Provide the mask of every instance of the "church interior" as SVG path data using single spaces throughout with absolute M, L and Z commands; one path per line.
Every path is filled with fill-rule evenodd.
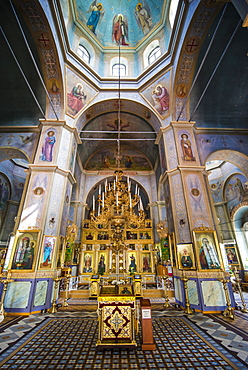
M 0 3 L 1 86 L 0 165 L 0 363 L 1 369 L 199 369 L 248 369 L 248 195 L 248 79 L 247 46 L 248 0 L 146 0 L 142 1 L 18 0 L 5 0 Z

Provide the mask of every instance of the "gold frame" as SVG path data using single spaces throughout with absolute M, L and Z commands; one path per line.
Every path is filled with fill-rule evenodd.
M 118 295 L 134 295 L 133 290 L 133 288 L 131 284 L 126 284 L 124 285 L 118 285 Z M 127 291 L 126 293 L 122 291 L 125 289 L 127 289 L 128 293 Z
M 176 250 L 175 235 L 173 231 L 168 237 L 169 241 L 170 254 L 171 260 L 171 266 L 177 268 L 178 266 L 178 262 L 176 252 Z
M 96 274 L 101 274 L 98 271 L 98 269 L 100 261 L 101 256 L 103 255 L 104 257 L 105 270 L 104 273 L 108 273 L 109 272 L 108 259 L 108 254 L 106 250 L 101 250 L 103 251 L 98 251 L 97 258 L 95 262 L 96 269 L 95 267 Z
M 65 238 L 62 236 L 59 237 L 57 252 L 56 262 L 56 266 L 57 268 L 61 268 L 63 266 L 64 262 L 64 254 Z M 59 258 L 60 260 L 60 266 L 58 266 Z
M 83 229 L 83 232 L 84 240 L 88 242 L 88 241 L 92 244 L 93 241 L 97 241 L 95 233 L 92 233 L 92 229 Z M 92 235 L 92 240 L 91 238 L 89 239 L 88 240 L 87 235 L 90 235 L 88 234 Z
M 216 234 L 217 233 L 213 230 L 201 228 L 201 230 L 194 230 L 193 233 L 195 247 L 196 257 L 197 262 L 199 271 L 219 271 L 223 268 L 223 264 L 220 251 Z M 202 244 L 203 239 L 207 239 L 208 243 L 208 248 L 210 252 L 207 257 Z M 211 262 L 206 260 L 210 257 Z M 203 262 L 206 266 L 204 268 Z
M 95 255 L 94 251 L 89 251 L 87 250 L 83 252 L 83 255 L 81 261 L 82 261 L 82 265 L 81 270 L 83 274 L 93 274 L 95 270 L 94 269 L 95 262 L 94 253 Z M 91 271 L 84 271 L 85 267 L 86 268 L 85 264 L 86 260 L 86 256 L 89 255 L 91 259 L 91 263 L 90 268 L 91 266 Z
M 127 261 L 126 268 L 127 272 L 136 273 L 140 272 L 139 271 L 139 265 L 137 256 L 137 252 L 136 250 L 134 251 L 132 250 L 127 252 Z M 130 271 L 129 268 L 130 270 L 131 260 L 131 256 L 133 255 L 135 259 L 136 269 L 136 271 Z
M 13 250 L 9 265 L 11 270 L 14 270 L 20 272 L 20 273 L 33 272 L 37 263 L 38 249 L 40 238 L 41 229 L 33 229 L 27 230 L 29 229 L 26 230 L 18 230 L 16 234 L 13 246 Z M 14 263 L 14 258 L 17 254 L 18 250 L 20 250 L 19 255 L 20 258 L 22 252 L 20 248 L 20 244 L 21 240 L 24 240 L 24 238 L 29 238 L 30 242 L 35 242 L 33 258 L 31 268 L 24 269 L 26 268 L 20 268 L 22 262 L 17 263 L 19 262 L 15 261 Z M 25 256 L 25 251 L 23 254 L 23 260 Z M 14 268 L 12 267 L 15 262 L 15 266 Z M 18 264 L 20 264 L 19 268 L 18 269 Z M 34 239 L 34 235 L 36 236 Z
M 180 243 L 182 244 L 177 244 L 176 248 L 177 250 L 178 268 L 181 269 L 187 269 L 192 270 L 196 269 L 195 260 L 193 249 L 193 244 L 191 243 Z M 187 253 L 185 255 L 187 258 L 183 263 L 182 259 L 184 255 L 184 254 L 185 249 Z
M 239 258 L 238 253 L 237 255 L 237 251 L 236 244 L 234 243 L 224 243 L 225 251 L 225 257 L 226 255 L 228 265 L 240 265 Z M 227 251 L 230 249 L 235 251 L 235 254 L 237 262 L 229 262 Z
M 147 251 L 143 252 L 140 252 L 141 262 L 141 273 L 145 274 L 149 274 L 153 273 L 153 262 L 151 252 Z M 150 271 L 144 271 L 144 257 L 148 257 L 149 261 L 149 263 Z
M 43 237 L 42 248 L 40 256 L 39 269 L 52 269 L 54 264 L 54 258 L 55 260 L 57 241 L 57 237 L 48 235 L 44 235 Z M 44 258 L 44 248 L 46 243 L 51 243 L 52 245 L 50 253 L 51 257 L 50 261 L 51 262 L 46 265 L 43 264 L 46 263 L 46 261 L 42 262 L 42 261 Z

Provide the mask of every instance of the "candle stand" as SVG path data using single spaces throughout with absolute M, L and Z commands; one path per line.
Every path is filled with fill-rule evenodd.
M 58 293 L 57 295 L 58 289 L 58 285 L 59 281 L 63 278 L 59 277 L 55 277 L 57 278 L 53 278 L 54 284 L 53 298 L 52 303 L 52 307 L 47 311 L 50 313 L 57 313 L 58 311 L 57 299 Z
M 241 312 L 246 313 L 248 312 L 244 298 L 240 283 L 243 280 L 239 278 L 239 274 L 237 270 L 235 269 L 234 273 L 235 275 L 235 280 L 234 280 L 236 284 L 236 286 L 240 296 L 243 308 L 242 306 L 241 311 Z
M 189 279 L 188 278 L 184 276 L 180 279 L 184 282 L 183 283 L 185 295 L 185 308 L 184 312 L 188 315 L 194 314 L 194 312 L 190 307 L 188 292 L 187 280 L 188 281 Z
M 66 274 L 65 276 L 65 280 L 66 288 L 64 301 L 63 303 L 63 307 L 68 307 L 69 303 L 68 305 L 68 299 L 69 283 L 71 275 L 70 274 Z
M 226 317 L 230 318 L 234 320 L 235 318 L 231 305 L 230 297 L 229 296 L 227 284 L 227 280 L 224 278 L 220 278 L 222 279 L 218 279 L 223 285 L 223 287 L 225 295 L 227 307 L 226 308 L 222 313 L 224 317 Z
M 5 314 L 6 314 L 4 310 L 4 301 L 8 285 L 10 283 L 14 281 L 14 279 L 11 279 L 10 276 L 10 272 L 9 270 L 7 276 L 4 280 L 2 275 L 1 273 L 0 283 L 3 283 L 4 285 L 2 294 L 1 298 L 0 307 L 0 322 L 3 321 Z
M 169 277 L 164 275 L 163 278 L 164 282 L 164 286 L 165 300 L 164 308 L 169 308 L 170 306 L 167 288 L 167 282 Z

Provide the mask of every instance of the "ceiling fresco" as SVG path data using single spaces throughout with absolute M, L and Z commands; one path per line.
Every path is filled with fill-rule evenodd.
M 129 168 L 143 170 L 150 170 L 155 164 L 158 152 L 158 147 L 153 143 L 156 137 L 154 131 L 150 125 L 142 118 L 132 114 L 121 112 L 120 123 L 120 154 L 122 155 L 123 167 L 128 168 L 127 159 L 126 157 L 131 157 L 130 165 Z M 97 158 L 100 158 L 101 169 L 115 167 L 114 154 L 117 148 L 117 140 L 118 120 L 117 113 L 112 112 L 94 118 L 86 125 L 81 133 L 82 143 L 79 150 L 83 165 L 87 165 L 88 169 L 95 169 L 95 158 L 91 158 L 95 151 L 97 151 Z M 134 132 L 143 132 L 143 133 L 135 136 Z M 104 163 L 104 157 L 106 159 L 111 158 L 112 159 Z M 91 139 L 91 140 L 82 140 L 84 138 Z M 88 162 L 87 161 L 88 157 L 92 159 Z M 136 157 L 135 162 L 132 158 Z M 130 140 L 135 138 L 139 140 Z M 95 138 L 101 140 L 93 140 Z M 127 143 L 129 148 L 127 150 Z M 131 151 L 131 145 L 133 149 Z
M 119 167 L 117 161 L 118 154 L 117 147 L 114 143 L 103 148 L 99 151 L 93 154 L 93 155 L 87 162 L 85 166 L 85 170 L 104 170 L 108 169 L 110 170 L 114 170 L 118 168 L 127 170 L 144 171 L 142 170 L 151 171 L 152 167 L 148 161 L 145 155 L 131 147 L 127 145 L 122 145 L 121 148 L 120 162 Z
M 113 47 L 118 46 L 119 41 L 122 46 L 132 47 L 136 47 L 142 39 L 160 26 L 163 19 L 169 19 L 163 15 L 168 9 L 170 1 L 158 0 L 145 0 L 141 2 L 137 0 L 130 0 L 127 2 L 120 0 L 103 0 L 102 2 L 92 1 L 73 0 L 71 3 L 75 23 L 84 31 L 89 32 L 91 36 L 95 36 L 97 41 L 104 47 Z

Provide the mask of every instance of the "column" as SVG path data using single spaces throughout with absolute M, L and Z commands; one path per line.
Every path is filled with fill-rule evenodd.
M 5 300 L 6 312 L 14 312 L 22 314 L 28 314 L 50 308 L 51 304 L 53 284 L 53 279 L 56 275 L 58 249 L 66 233 L 72 187 L 75 182 L 73 171 L 77 145 L 80 141 L 76 130 L 68 126 L 65 121 L 51 120 L 47 121 L 41 120 L 41 134 L 33 164 L 29 165 L 29 173 L 26 184 L 26 196 L 19 214 L 17 231 L 15 237 L 13 249 L 8 268 L 11 269 L 11 276 L 15 281 L 9 285 Z

